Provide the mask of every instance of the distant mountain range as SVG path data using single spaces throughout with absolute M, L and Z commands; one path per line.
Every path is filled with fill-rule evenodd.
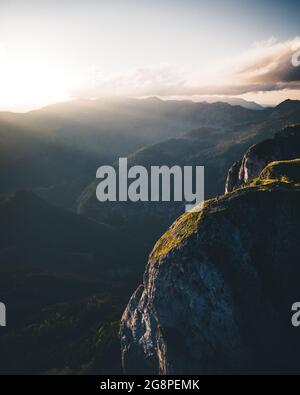
M 66 207 L 74 207 L 76 198 L 88 182 L 94 179 L 96 169 L 99 165 L 114 162 L 119 156 L 126 156 L 143 147 L 173 137 L 179 136 L 185 132 L 199 127 L 208 126 L 220 127 L 224 129 L 259 122 L 265 118 L 265 111 L 253 111 L 223 103 L 195 103 L 188 101 L 163 101 L 156 98 L 143 99 L 145 100 L 132 99 L 86 100 L 61 103 L 23 114 L 0 113 L 0 173 L 1 181 L 0 192 L 13 191 L 20 187 L 33 189 L 44 198 L 56 204 Z
M 232 97 L 220 96 L 206 96 L 198 99 L 197 102 L 205 102 L 210 103 L 223 102 L 227 103 L 231 105 L 238 105 L 245 108 L 255 110 L 262 110 L 267 107 L 271 107 L 266 105 L 264 106 L 260 105 L 253 101 L 249 101 L 241 98 Z
M 146 167 L 153 165 L 203 165 L 205 169 L 205 198 L 207 199 L 223 193 L 228 169 L 244 152 L 251 145 L 273 136 L 276 131 L 290 125 L 300 123 L 300 101 L 285 101 L 273 109 L 253 112 L 259 115 L 254 122 L 252 111 L 250 111 L 252 121 L 241 121 L 239 112 L 235 125 L 233 117 L 230 125 L 224 121 L 223 126 L 203 126 L 183 134 L 143 148 L 132 154 L 128 158 L 129 166 L 136 165 L 142 165 Z M 165 205 L 151 202 L 142 204 L 123 202 L 98 203 L 95 191 L 97 183 L 95 179 L 84 191 L 79 199 L 78 210 L 92 218 L 109 223 L 128 231 L 134 228 L 137 237 L 143 235 L 148 239 L 151 232 L 153 232 L 152 240 L 158 237 L 176 217 L 184 212 L 184 205 L 177 203 Z M 220 108 L 207 104 L 206 108 L 212 106 L 211 111 L 217 115 Z M 149 225 L 145 231 L 144 222 Z

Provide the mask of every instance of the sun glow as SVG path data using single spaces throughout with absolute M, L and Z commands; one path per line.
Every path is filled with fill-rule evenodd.
M 32 58 L 24 58 L 20 57 L 16 58 L 10 57 L 2 45 L 0 55 L 0 106 L 1 110 L 8 110 L 13 108 L 16 111 L 25 111 L 45 105 L 51 102 L 56 102 L 70 99 L 68 92 L 68 87 L 70 83 L 70 77 L 63 73 L 62 68 L 55 65 L 44 63 L 40 60 Z
M 0 3 L 0 110 L 25 111 L 55 102 L 71 99 L 93 98 L 107 96 L 131 96 L 192 97 L 196 95 L 247 96 L 261 99 L 261 103 L 275 103 L 284 98 L 300 97 L 299 66 L 292 67 L 292 55 L 299 50 L 299 2 L 290 2 L 288 8 L 283 1 L 281 6 L 270 15 L 268 1 L 250 2 L 240 8 L 235 1 L 212 0 L 208 5 L 205 1 L 149 1 L 131 0 L 99 1 L 90 0 L 80 1 L 26 0 L 2 1 Z M 287 11 L 289 16 L 289 23 L 282 19 Z M 274 38 L 274 26 L 276 26 L 276 37 Z

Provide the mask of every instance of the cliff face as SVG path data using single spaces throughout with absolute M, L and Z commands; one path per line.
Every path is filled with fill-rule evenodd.
M 120 330 L 123 364 L 126 373 L 194 374 L 243 373 L 299 373 L 300 365 L 299 357 L 300 341 L 298 330 L 291 325 L 291 305 L 300 299 L 299 287 L 300 261 L 299 239 L 300 235 L 300 188 L 297 177 L 300 161 L 292 161 L 284 164 L 278 163 L 269 166 L 258 179 L 244 188 L 237 190 L 222 197 L 205 202 L 202 211 L 185 214 L 176 221 L 156 244 L 150 256 L 142 284 L 133 295 L 122 317 Z
M 250 147 L 243 157 L 243 158 L 236 162 L 229 170 L 226 182 L 225 193 L 231 192 L 235 189 L 259 176 L 260 173 L 268 163 L 278 160 L 282 160 L 295 159 L 300 157 L 300 126 L 287 127 L 275 135 L 274 139 L 266 140 Z

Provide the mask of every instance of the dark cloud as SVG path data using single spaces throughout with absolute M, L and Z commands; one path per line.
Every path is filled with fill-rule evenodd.
M 296 83 L 300 81 L 300 67 L 295 67 L 292 62 L 293 57 L 296 52 L 297 40 L 283 44 L 276 44 L 272 47 L 267 47 L 265 57 L 262 53 L 258 59 L 254 59 L 253 63 L 238 72 L 246 81 L 257 84 L 272 83 L 276 85 L 279 83 Z M 300 47 L 300 39 L 299 41 L 299 49 Z
M 187 74 L 177 69 L 174 65 L 164 64 L 141 68 L 134 71 L 116 76 L 109 79 L 96 81 L 93 85 L 83 86 L 77 92 L 80 96 L 91 97 L 110 95 L 145 96 L 155 95 L 162 96 L 220 95 L 240 95 L 253 92 L 263 92 L 278 91 L 286 89 L 293 90 L 300 90 L 300 67 L 293 66 L 292 57 L 300 47 L 300 37 L 284 42 L 270 42 L 258 44 L 240 57 L 232 61 L 232 67 L 233 71 L 225 73 L 223 79 L 227 83 L 215 84 L 210 76 L 210 84 L 200 84 L 191 80 Z

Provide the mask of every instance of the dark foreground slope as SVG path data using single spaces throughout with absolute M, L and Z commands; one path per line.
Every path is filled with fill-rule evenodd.
M 150 256 L 144 277 L 144 282 L 133 295 L 123 315 L 120 330 L 124 367 L 126 372 L 195 373 L 300 373 L 299 357 L 300 341 L 297 330 L 291 324 L 291 305 L 299 300 L 300 252 L 299 248 L 300 226 L 300 186 L 295 178 L 294 162 L 288 166 L 284 166 L 284 174 L 273 171 L 271 179 L 266 178 L 266 172 L 251 184 L 226 195 L 206 202 L 201 212 L 187 213 L 177 220 L 156 244 Z M 282 165 L 276 164 L 277 171 Z
M 135 265 L 139 263 L 138 256 L 142 259 L 137 246 L 125 235 L 121 235 L 113 229 L 64 210 L 51 206 L 32 193 L 24 191 L 3 199 L 0 205 L 0 278 L 1 300 L 7 306 L 7 327 L 0 330 L 0 373 L 40 373 L 44 372 L 83 373 L 120 372 L 120 351 L 117 335 L 118 320 L 129 293 L 137 283 Z

